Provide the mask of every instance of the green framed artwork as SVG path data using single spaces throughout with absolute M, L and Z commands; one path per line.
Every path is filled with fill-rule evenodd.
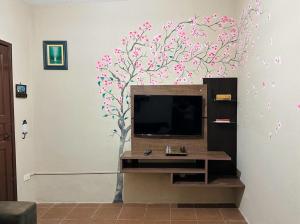
M 44 69 L 47 70 L 68 70 L 68 62 L 67 45 L 67 41 L 43 41 L 43 51 L 44 65 Z

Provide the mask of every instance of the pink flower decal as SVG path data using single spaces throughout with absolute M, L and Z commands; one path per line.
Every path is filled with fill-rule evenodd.
M 147 21 L 143 24 L 143 28 L 149 31 L 151 30 L 152 26 L 150 22 L 148 21 Z
M 111 64 L 112 62 L 112 58 L 108 55 L 104 55 L 101 60 L 101 61 L 105 67 L 106 66 L 107 66 Z
M 157 43 L 161 40 L 162 36 L 163 35 L 159 34 L 157 35 L 153 38 L 153 42 L 156 43 Z
M 178 74 L 180 74 L 184 71 L 185 67 L 182 63 L 178 63 L 180 64 L 176 64 L 174 67 L 174 71 Z
M 115 54 L 117 55 L 121 54 L 122 50 L 118 48 L 117 47 L 114 51 Z
M 205 17 L 204 18 L 204 23 L 206 24 L 210 24 L 212 20 L 212 16 L 207 16 Z
M 276 64 L 280 64 L 278 65 L 282 64 L 282 61 L 280 56 L 278 56 L 274 58 L 274 63 Z

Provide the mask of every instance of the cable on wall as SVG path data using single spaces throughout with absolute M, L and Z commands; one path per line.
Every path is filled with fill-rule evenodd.
M 38 176 L 55 175 L 105 175 L 114 174 L 118 174 L 121 172 L 117 171 L 96 171 L 94 172 L 39 172 L 33 173 L 32 172 L 31 177 L 34 176 Z

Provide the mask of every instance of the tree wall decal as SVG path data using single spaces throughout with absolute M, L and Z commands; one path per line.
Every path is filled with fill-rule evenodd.
M 146 22 L 135 31 L 131 32 L 121 40 L 121 47 L 114 50 L 114 56 L 104 55 L 97 63 L 97 68 L 100 73 L 98 77 L 99 93 L 103 99 L 102 111 L 105 117 L 116 120 L 117 124 L 117 128 L 113 130 L 113 135 L 119 136 L 119 157 L 123 152 L 125 144 L 129 140 L 128 137 L 131 126 L 129 117 L 130 107 L 130 85 L 134 83 L 140 85 L 148 84 L 153 85 L 158 84 L 174 75 L 173 81 L 175 85 L 191 83 L 195 72 L 202 77 L 224 77 L 232 70 L 236 69 L 244 59 L 246 54 L 251 36 L 249 29 L 252 23 L 253 16 L 261 13 L 259 1 L 252 4 L 243 13 L 239 23 L 229 16 L 223 16 L 213 15 L 202 18 L 198 17 L 194 17 L 188 20 L 177 23 L 169 22 L 164 25 L 161 32 L 151 38 L 149 36 L 152 26 L 150 22 Z M 120 172 L 117 176 L 117 183 L 114 202 L 122 202 L 123 176 Z M 120 164 L 118 164 L 118 171 L 120 168 Z

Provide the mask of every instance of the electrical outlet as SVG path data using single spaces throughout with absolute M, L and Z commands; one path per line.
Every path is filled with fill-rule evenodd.
M 29 173 L 27 174 L 25 174 L 23 178 L 24 178 L 24 182 L 29 181 L 31 178 L 31 174 Z

